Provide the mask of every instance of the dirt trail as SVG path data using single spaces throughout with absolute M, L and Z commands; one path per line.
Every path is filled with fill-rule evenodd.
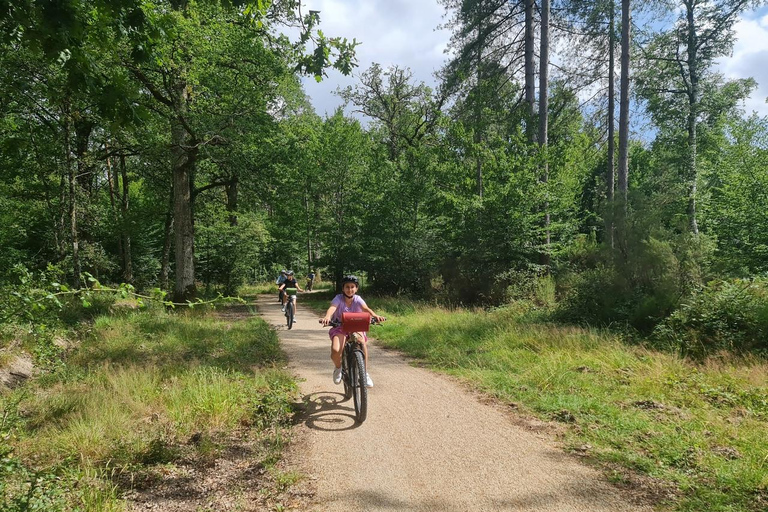
M 327 512 L 355 510 L 370 511 L 607 511 L 652 511 L 651 507 L 631 503 L 623 491 L 609 484 L 601 474 L 562 452 L 551 440 L 514 424 L 510 417 L 497 407 L 485 404 L 459 384 L 446 377 L 412 366 L 398 354 L 370 345 L 370 373 L 375 385 L 369 392 L 368 419 L 360 426 L 355 425 L 352 401 L 343 401 L 342 387 L 333 384 L 328 331 L 319 325 L 317 316 L 299 303 L 297 321 L 292 331 L 285 328 L 285 319 L 274 296 L 260 296 L 258 302 L 259 313 L 269 322 L 278 327 L 281 343 L 289 358 L 291 368 L 302 380 L 300 388 L 307 407 L 298 426 L 298 440 L 287 456 L 287 463 L 310 477 L 302 485 L 310 487 L 314 498 L 307 510 Z

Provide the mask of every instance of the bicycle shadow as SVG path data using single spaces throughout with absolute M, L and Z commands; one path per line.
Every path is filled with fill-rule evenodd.
M 302 401 L 293 405 L 296 412 L 294 416 L 294 424 L 304 423 L 309 429 L 331 432 L 337 432 L 355 429 L 360 426 L 355 419 L 353 400 L 344 398 L 343 393 L 333 392 L 315 392 L 302 397 Z M 349 405 L 340 405 L 345 402 Z

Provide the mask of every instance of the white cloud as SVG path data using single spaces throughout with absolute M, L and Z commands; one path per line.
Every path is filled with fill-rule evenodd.
M 305 0 L 305 9 L 319 10 L 321 19 L 320 29 L 329 37 L 345 37 L 349 40 L 355 39 L 363 44 L 357 47 L 356 53 L 359 67 L 354 70 L 354 77 L 345 77 L 335 70 L 328 71 L 328 77 L 318 84 L 312 78 L 304 79 L 305 91 L 312 99 L 319 115 L 330 114 L 343 102 L 332 93 L 339 87 L 343 88 L 358 83 L 358 76 L 375 62 L 386 68 L 392 65 L 410 68 L 416 81 L 422 81 L 431 86 L 435 85 L 433 75 L 443 64 L 446 57 L 443 52 L 451 35 L 447 30 L 435 30 L 443 21 L 444 8 L 435 0 Z
M 733 79 L 753 77 L 759 86 L 746 101 L 744 107 L 748 115 L 754 111 L 763 116 L 768 115 L 768 104 L 765 100 L 768 96 L 768 14 L 763 14 L 765 9 L 744 14 L 741 20 L 735 25 L 736 39 L 732 56 L 719 59 L 719 68 L 726 78 Z

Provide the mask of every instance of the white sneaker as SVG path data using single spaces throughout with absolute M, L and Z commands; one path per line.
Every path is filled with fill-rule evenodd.
M 285 307 L 283 307 L 285 306 L 281 307 L 281 312 L 285 312 Z
M 373 387 L 374 385 L 372 380 L 368 373 L 366 371 L 366 387 Z
M 333 378 L 334 384 L 340 384 L 342 379 L 342 370 L 339 366 L 339 368 L 335 368 L 333 374 Z
M 294 316 L 293 323 L 296 323 L 297 321 L 295 317 Z

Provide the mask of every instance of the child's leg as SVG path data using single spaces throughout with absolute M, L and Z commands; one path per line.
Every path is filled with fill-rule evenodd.
M 332 341 L 331 354 L 331 358 L 336 368 L 340 368 L 342 363 L 342 352 L 344 345 L 345 338 L 344 334 L 338 334 L 333 336 Z

